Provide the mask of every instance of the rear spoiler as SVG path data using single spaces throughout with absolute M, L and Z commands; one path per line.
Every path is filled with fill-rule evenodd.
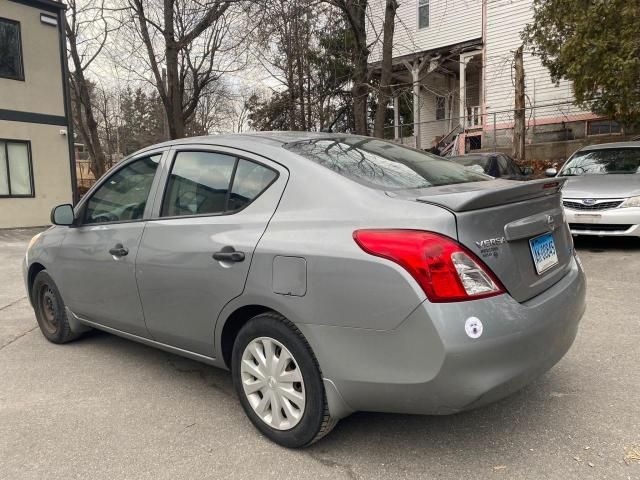
M 429 189 L 429 195 L 418 197 L 417 201 L 436 205 L 444 207 L 455 212 L 460 212 L 480 209 L 500 205 L 519 202 L 526 200 L 544 196 L 557 194 L 562 188 L 566 180 L 566 178 L 555 178 L 526 181 L 514 181 L 497 179 L 488 181 L 456 184 L 439 187 L 433 187 Z

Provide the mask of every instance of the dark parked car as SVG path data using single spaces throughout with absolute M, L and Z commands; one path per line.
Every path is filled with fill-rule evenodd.
M 468 168 L 482 172 L 496 178 L 502 178 L 514 180 L 528 180 L 533 171 L 530 167 L 521 168 L 509 155 L 497 152 L 484 152 L 458 156 L 449 157 L 449 159 Z

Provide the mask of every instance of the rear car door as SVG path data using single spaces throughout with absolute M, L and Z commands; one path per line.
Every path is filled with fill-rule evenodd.
M 140 336 L 148 337 L 135 279 L 135 261 L 146 218 L 151 214 L 151 203 L 150 198 L 158 182 L 157 170 L 163 152 L 159 150 L 126 161 L 112 172 L 108 173 L 100 183 L 79 205 L 76 212 L 77 225 L 69 228 L 64 238 L 60 251 L 61 286 L 67 305 L 76 315 L 96 323 Z
M 254 250 L 277 206 L 286 185 L 288 173 L 284 167 L 259 156 L 221 147 L 208 147 L 180 146 L 173 149 L 162 191 L 156 197 L 153 218 L 148 223 L 143 234 L 136 266 L 137 281 L 148 328 L 155 340 L 175 347 L 208 356 L 214 356 L 213 333 L 216 319 L 225 304 L 242 293 Z

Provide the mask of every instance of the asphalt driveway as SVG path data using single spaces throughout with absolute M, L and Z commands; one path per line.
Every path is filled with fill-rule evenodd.
M 290 451 L 270 443 L 253 429 L 237 402 L 228 373 L 97 331 L 74 343 L 58 346 L 48 343 L 40 333 L 22 283 L 19 264 L 32 231 L 0 231 L 0 479 L 175 479 L 180 478 L 295 479 L 423 478 L 640 479 L 640 462 L 633 460 L 631 450 L 635 445 L 640 455 L 640 241 L 578 239 L 576 244 L 588 274 L 588 308 L 573 348 L 555 368 L 521 392 L 487 408 L 447 417 L 430 417 L 360 413 L 343 420 L 328 437 L 306 450 Z

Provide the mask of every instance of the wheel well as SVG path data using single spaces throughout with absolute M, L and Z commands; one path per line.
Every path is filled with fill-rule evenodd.
M 238 333 L 243 326 L 251 319 L 257 315 L 273 310 L 267 307 L 259 305 L 247 305 L 238 309 L 231 314 L 224 325 L 221 336 L 221 353 L 226 366 L 231 370 L 231 357 L 234 343 Z
M 28 274 L 28 293 L 30 301 L 33 306 L 32 289 L 33 285 L 36 275 L 46 269 L 43 265 L 39 263 L 34 263 L 29 267 Z

